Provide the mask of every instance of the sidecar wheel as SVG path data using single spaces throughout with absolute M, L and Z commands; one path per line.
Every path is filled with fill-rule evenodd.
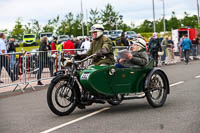
M 55 81 L 56 82 L 51 82 L 51 83 L 48 89 L 47 94 L 47 101 L 48 105 L 52 112 L 56 114 L 57 115 L 61 116 L 68 115 L 76 108 L 77 102 L 76 97 L 77 95 L 75 90 L 68 82 L 66 78 L 66 76 L 62 76 Z
M 121 94 L 118 95 L 115 97 L 109 100 L 107 100 L 108 103 L 113 106 L 119 105 L 123 100 L 123 95 L 119 95 Z
M 167 81 L 168 81 L 165 76 L 162 72 L 163 71 L 156 71 L 151 75 L 149 84 L 149 88 L 147 88 L 146 92 L 145 92 L 148 103 L 153 107 L 159 107 L 163 106 L 165 102 L 167 97 L 167 93 L 169 88 L 168 89 L 168 85 Z

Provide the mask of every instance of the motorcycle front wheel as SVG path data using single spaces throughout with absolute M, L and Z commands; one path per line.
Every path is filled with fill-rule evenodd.
M 76 107 L 77 103 L 76 97 L 77 95 L 75 89 L 73 89 L 73 88 L 69 82 L 69 80 L 68 76 L 60 76 L 53 80 L 49 86 L 47 93 L 47 102 L 49 107 L 51 111 L 57 115 L 61 116 L 68 115 L 72 112 L 73 112 Z

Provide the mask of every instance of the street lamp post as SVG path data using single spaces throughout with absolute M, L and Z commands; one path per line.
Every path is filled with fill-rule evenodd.
M 165 35 L 166 29 L 165 16 L 165 4 L 164 0 L 162 0 L 163 2 L 163 21 L 164 33 Z
M 153 8 L 153 27 L 155 33 L 156 31 L 155 18 L 155 13 L 154 4 L 154 0 L 152 0 Z
M 200 25 L 200 21 L 199 14 L 199 1 L 197 0 L 197 7 L 198 19 L 197 17 L 198 21 L 198 27 Z
M 82 0 L 81 1 L 81 9 L 82 21 L 82 36 L 84 36 L 84 29 L 83 16 L 84 18 L 83 11 Z

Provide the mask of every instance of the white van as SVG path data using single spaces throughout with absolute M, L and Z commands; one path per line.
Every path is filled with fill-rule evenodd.
M 47 37 L 49 42 L 52 42 L 53 40 L 53 33 L 51 32 L 44 32 L 46 33 L 41 33 L 40 36 L 40 41 L 42 37 L 46 36 Z

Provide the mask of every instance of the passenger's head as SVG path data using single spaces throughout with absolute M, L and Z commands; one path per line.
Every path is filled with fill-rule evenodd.
M 131 46 L 131 50 L 134 51 L 139 51 L 144 49 L 145 51 L 146 47 L 146 41 L 145 43 L 144 39 L 140 38 L 137 38 L 134 42 L 133 40 L 133 45 Z
M 97 39 L 103 35 L 104 28 L 103 25 L 99 24 L 94 24 L 91 28 L 91 30 L 90 31 L 93 39 Z

